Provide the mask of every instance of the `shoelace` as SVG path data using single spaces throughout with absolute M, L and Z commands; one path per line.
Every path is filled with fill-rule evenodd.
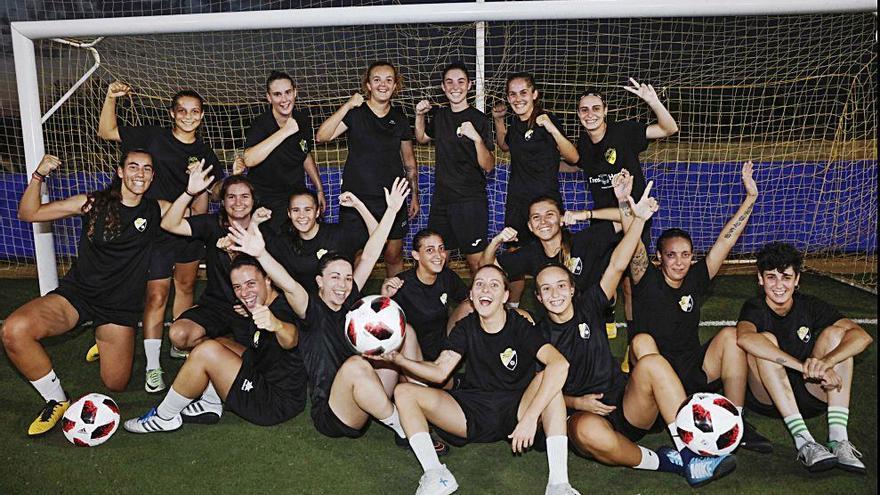
M 698 458 L 692 460 L 689 464 L 688 468 L 691 472 L 692 477 L 698 478 L 700 479 L 712 476 L 711 465 L 714 464 L 713 460 L 708 458 Z
M 149 421 L 151 418 L 157 414 L 157 410 L 155 408 L 151 409 L 146 413 L 137 420 L 142 423 Z
M 813 442 L 807 442 L 798 453 L 797 459 L 800 460 L 802 457 L 805 461 L 808 457 L 809 458 L 824 452 L 825 450 L 822 446 L 817 443 Z
M 847 453 L 854 456 L 858 458 L 862 458 L 863 454 L 855 448 L 851 442 L 847 441 L 841 441 L 843 442 L 838 442 L 836 450 L 842 450 L 847 451 Z
M 42 412 L 40 416 L 40 420 L 44 422 L 49 420 L 54 413 L 55 409 L 61 405 L 61 403 L 53 400 L 49 402 Z
M 159 369 L 153 369 L 148 372 L 148 380 L 151 381 L 157 381 L 161 379 L 162 373 L 163 372 Z

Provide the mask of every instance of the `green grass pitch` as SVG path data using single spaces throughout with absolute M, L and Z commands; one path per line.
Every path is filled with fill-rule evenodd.
M 42 438 L 28 439 L 25 429 L 38 411 L 40 398 L 0 352 L 0 494 L 35 493 L 191 493 L 395 494 L 414 493 L 421 472 L 414 455 L 395 446 L 389 429 L 373 423 L 364 438 L 358 440 L 326 439 L 314 431 L 307 413 L 276 427 L 257 427 L 229 413 L 215 426 L 187 425 L 173 433 L 135 436 L 120 429 L 106 445 L 90 449 L 71 446 L 57 429 Z M 849 430 L 851 438 L 864 455 L 869 475 L 860 476 L 835 470 L 813 476 L 799 466 L 791 439 L 781 421 L 750 414 L 750 420 L 774 442 L 774 454 L 764 455 L 740 450 L 738 469 L 728 477 L 698 490 L 690 490 L 683 479 L 673 475 L 609 467 L 570 455 L 569 468 L 572 484 L 586 494 L 675 494 L 679 493 L 754 494 L 844 494 L 877 493 L 877 343 L 857 357 Z M 545 455 L 535 452 L 513 457 L 506 443 L 455 448 L 443 461 L 455 472 L 463 494 L 543 494 L 547 471 Z M 88 392 L 104 392 L 96 364 L 87 364 L 82 357 L 93 341 L 91 328 L 82 328 L 44 343 L 69 394 L 76 397 Z M 876 297 L 823 278 L 804 276 L 801 290 L 824 298 L 852 318 L 877 318 Z M 757 291 L 754 276 L 725 276 L 716 281 L 713 296 L 703 309 L 703 320 L 734 320 L 744 299 Z M 132 381 L 125 393 L 111 394 L 119 403 L 124 420 L 141 413 L 160 402 L 162 396 L 149 396 L 143 390 L 143 351 L 138 343 Z M 34 280 L 4 280 L 0 319 L 38 293 Z M 167 338 L 163 347 L 162 362 L 169 384 L 182 362 L 169 359 Z M 824 417 L 806 422 L 818 440 L 823 441 L 828 433 Z M 643 443 L 652 447 L 670 443 L 666 433 L 648 435 Z M 612 342 L 616 355 L 622 356 L 626 339 L 622 334 Z M 702 338 L 709 338 L 718 328 L 704 328 Z M 378 281 L 372 281 L 367 293 L 378 291 Z M 877 325 L 864 326 L 877 339 Z M 534 307 L 534 299 L 525 298 L 524 307 Z

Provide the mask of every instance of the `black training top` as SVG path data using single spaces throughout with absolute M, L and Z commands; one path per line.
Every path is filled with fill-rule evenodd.
M 412 141 L 412 134 L 408 120 L 401 110 L 393 105 L 386 116 L 380 117 L 375 114 L 367 103 L 348 111 L 342 122 L 347 126 L 348 154 L 344 168 L 342 190 L 352 192 L 362 199 L 366 198 L 373 199 L 384 198 L 383 188 L 390 188 L 395 178 L 405 176 L 401 152 L 401 141 Z
M 186 189 L 188 178 L 187 168 L 190 164 L 205 159 L 205 168 L 213 166 L 211 173 L 218 180 L 223 179 L 223 169 L 213 150 L 198 136 L 193 143 L 187 144 L 178 140 L 171 129 L 155 126 L 120 126 L 118 129 L 124 151 L 138 148 L 146 150 L 152 155 L 154 172 L 153 182 L 144 197 L 172 201 L 176 200 Z
M 95 212 L 94 208 L 83 216 L 83 226 L 80 236 L 77 260 L 60 282 L 60 286 L 69 287 L 96 307 L 142 313 L 149 265 L 153 243 L 160 233 L 161 210 L 157 201 L 143 198 L 138 205 L 131 207 L 119 203 L 119 233 L 111 239 L 105 239 L 105 220 L 103 212 Z M 88 223 L 92 215 L 98 215 L 91 240 L 88 235 Z
M 777 314 L 767 305 L 765 295 L 757 296 L 746 301 L 741 310 L 738 321 L 748 321 L 754 324 L 759 332 L 771 332 L 777 339 L 781 350 L 802 361 L 811 356 L 816 340 L 822 331 L 844 317 L 839 311 L 820 299 L 796 291 L 793 305 L 789 312 L 783 316 Z
M 557 324 L 546 317 L 538 325 L 544 335 L 566 358 L 570 364 L 567 379 L 563 388 L 563 395 L 578 396 L 595 393 L 604 393 L 616 389 L 625 382 L 625 378 L 612 354 L 606 331 L 604 312 L 609 303 L 608 298 L 599 285 L 594 285 L 584 292 L 577 292 L 573 300 L 574 312 L 573 318 L 564 323 Z
M 535 376 L 538 362 L 537 353 L 547 342 L 546 338 L 524 317 L 514 310 L 507 310 L 507 321 L 500 332 L 491 334 L 483 330 L 480 323 L 479 315 L 475 312 L 461 319 L 452 330 L 443 345 L 443 349 L 459 353 L 465 360 L 467 370 L 460 388 L 490 392 L 504 391 L 519 392 L 524 391 Z
M 318 268 L 321 258 L 327 253 L 333 251 L 345 255 L 352 261 L 355 253 L 363 247 L 356 244 L 358 234 L 350 229 L 343 228 L 340 224 L 321 223 L 316 236 L 309 240 L 294 238 L 298 234 L 289 234 L 274 236 L 267 240 L 267 249 L 302 286 L 309 292 L 317 291 L 317 284 L 315 278 L 318 274 Z
M 446 204 L 458 201 L 476 199 L 486 199 L 486 177 L 479 165 L 475 144 L 471 139 L 456 132 L 463 122 L 470 122 L 479 134 L 489 150 L 494 150 L 494 142 L 489 121 L 484 113 L 468 105 L 465 110 L 454 112 L 446 106 L 431 111 L 426 133 L 434 140 L 436 147 L 435 173 L 436 185 L 434 196 L 434 204 Z
M 508 119 L 505 141 L 509 149 L 511 158 L 510 175 L 507 194 L 508 198 L 513 197 L 520 201 L 530 201 L 536 197 L 545 195 L 557 198 L 560 196 L 558 180 L 560 153 L 553 137 L 545 128 L 534 123 L 530 129 L 528 122 L 520 120 L 516 115 Z M 561 131 L 562 127 L 556 116 L 548 113 L 552 123 Z
M 623 121 L 621 122 L 608 122 L 605 135 L 599 143 L 593 144 L 586 130 L 582 131 L 578 141 L 578 150 L 580 158 L 578 165 L 584 172 L 595 208 L 617 207 L 618 203 L 612 185 L 612 178 L 624 168 L 633 176 L 632 197 L 637 199 L 641 197 L 646 186 L 646 180 L 639 159 L 639 154 L 647 149 L 646 124 L 635 121 Z
M 448 267 L 444 267 L 432 285 L 425 284 L 418 279 L 415 268 L 407 270 L 396 276 L 405 282 L 393 298 L 401 307 L 405 313 L 407 321 L 415 330 L 426 360 L 435 360 L 439 352 L 441 343 L 445 337 L 450 308 L 464 301 L 468 295 L 468 289 L 459 276 Z
M 662 356 L 672 363 L 680 362 L 700 350 L 699 329 L 701 307 L 708 297 L 711 282 L 705 258 L 692 265 L 679 288 L 672 288 L 666 283 L 661 269 L 649 263 L 645 273 L 639 282 L 633 286 L 633 311 L 635 331 L 632 335 L 639 333 L 647 333 L 653 337 Z
M 305 189 L 304 168 L 304 161 L 314 146 L 311 120 L 307 114 L 294 109 L 291 115 L 296 121 L 299 127 L 298 131 L 281 142 L 258 166 L 248 169 L 248 177 L 253 184 L 262 204 L 272 204 L 285 203 L 292 191 Z M 270 108 L 255 119 L 246 133 L 245 148 L 255 146 L 269 137 L 280 129 Z

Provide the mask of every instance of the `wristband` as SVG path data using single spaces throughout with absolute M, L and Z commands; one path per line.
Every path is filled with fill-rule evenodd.
M 47 176 L 43 174 L 42 174 L 35 170 L 32 174 L 30 178 L 35 179 L 40 182 L 43 182 Z
M 195 194 L 190 192 L 187 187 L 187 189 L 183 192 L 191 197 L 193 197 L 197 196 L 198 193 Z

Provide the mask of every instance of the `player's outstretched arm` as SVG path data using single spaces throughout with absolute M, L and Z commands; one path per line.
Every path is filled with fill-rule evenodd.
M 507 437 L 511 439 L 513 453 L 517 453 L 529 448 L 532 444 L 540 416 L 556 395 L 560 393 L 567 377 L 569 364 L 563 355 L 551 344 L 547 343 L 538 350 L 537 357 L 539 361 L 545 365 L 542 381 L 533 399 L 524 412 L 513 432 Z
M 18 214 L 19 219 L 26 222 L 46 222 L 82 214 L 82 210 L 88 199 L 85 194 L 78 194 L 62 200 L 54 201 L 45 204 L 41 204 L 41 187 L 44 180 L 49 174 L 60 166 L 61 162 L 58 157 L 46 154 L 41 160 L 31 177 L 19 203 Z
M 480 260 L 480 265 L 486 265 L 493 264 L 498 265 L 496 258 L 496 250 L 504 243 L 515 241 L 517 238 L 518 232 L 512 227 L 506 227 L 490 241 L 482 254 Z
M 295 118 L 290 115 L 283 126 L 262 141 L 244 150 L 244 157 L 245 163 L 248 168 L 252 168 L 258 166 L 285 140 L 298 132 L 300 128 Z
M 455 368 L 461 360 L 462 356 L 454 351 L 448 350 L 443 350 L 435 361 L 417 361 L 409 359 L 405 357 L 397 351 L 387 354 L 380 358 L 398 365 L 406 375 L 422 380 L 437 384 L 445 383 Z
M 98 136 L 103 139 L 116 142 L 120 142 L 121 138 L 119 133 L 116 114 L 116 99 L 120 97 L 127 96 L 131 90 L 129 86 L 119 81 L 114 81 L 109 86 L 102 108 L 99 119 Z
M 208 187 L 213 182 L 213 176 L 209 175 L 213 167 L 211 165 L 204 169 L 205 160 L 203 159 L 190 170 L 188 178 L 188 184 L 185 190 L 171 205 L 162 217 L 161 226 L 166 231 L 183 236 L 192 236 L 192 231 L 190 225 L 185 219 L 186 214 L 192 200 Z
M 746 195 L 741 205 L 735 214 L 725 225 L 706 257 L 706 262 L 710 279 L 716 275 L 724 261 L 742 233 L 751 215 L 758 196 L 758 189 L 753 176 L 753 165 L 750 160 L 744 164 L 742 170 L 742 180 L 746 190 Z
M 507 106 L 503 101 L 497 101 L 492 108 L 492 114 L 495 130 L 495 141 L 497 147 L 504 151 L 509 151 L 506 141 L 507 128 L 505 119 Z
M 566 210 L 563 215 L 562 221 L 562 225 L 573 225 L 579 222 L 591 220 L 608 220 L 619 223 L 621 222 L 621 214 L 619 208 L 601 208 L 594 210 Z
M 611 259 L 600 281 L 600 286 L 608 299 L 612 299 L 627 267 L 629 266 L 636 249 L 641 242 L 641 235 L 646 222 L 660 208 L 655 198 L 649 196 L 654 181 L 649 181 L 639 202 L 635 203 L 631 196 L 628 199 L 629 206 L 635 218 L 626 224 L 624 237 L 617 245 L 612 253 Z
M 571 142 L 554 124 L 552 120 L 547 114 L 541 114 L 536 119 L 535 123 L 540 126 L 545 128 L 552 136 L 563 160 L 569 163 L 577 163 L 580 159 L 577 149 Z
M 652 85 L 639 84 L 635 79 L 630 78 L 631 86 L 623 86 L 624 89 L 638 96 L 646 102 L 657 117 L 658 123 L 649 125 L 646 129 L 646 137 L 649 139 L 656 139 L 670 136 L 678 132 L 679 128 L 675 120 L 670 113 L 662 103 Z
M 426 126 L 427 114 L 431 108 L 431 103 L 427 100 L 420 100 L 416 106 L 415 110 L 416 114 L 415 119 L 415 135 L 416 141 L 420 144 L 430 144 L 431 138 L 426 132 Z
M 378 222 L 363 202 L 352 192 L 344 192 L 339 195 L 339 202 L 340 206 L 354 208 L 362 218 L 367 228 L 368 234 L 372 235 L 378 226 Z
M 298 343 L 298 331 L 297 326 L 293 323 L 287 322 L 275 317 L 268 306 L 263 305 L 255 308 L 251 315 L 252 320 L 257 328 L 269 331 L 275 334 L 279 345 L 284 349 L 293 349 Z
M 316 142 L 321 143 L 329 142 L 338 137 L 346 131 L 348 127 L 342 120 L 349 111 L 360 106 L 364 103 L 364 97 L 359 93 L 354 93 L 338 110 L 322 123 L 315 135 Z
M 618 201 L 621 222 L 624 232 L 628 232 L 633 222 L 636 218 L 629 200 L 632 189 L 633 182 L 633 178 L 627 170 L 623 169 L 613 178 L 613 183 L 615 195 Z M 638 284 L 647 269 L 649 261 L 646 248 L 639 237 L 634 251 L 629 262 L 630 276 L 633 284 Z
M 386 199 L 387 208 L 377 228 L 370 236 L 364 248 L 360 259 L 354 270 L 353 278 L 358 287 L 362 289 L 380 256 L 397 214 L 404 203 L 406 197 L 409 193 L 409 188 L 406 180 L 398 177 L 394 181 L 390 190 L 384 188 Z

